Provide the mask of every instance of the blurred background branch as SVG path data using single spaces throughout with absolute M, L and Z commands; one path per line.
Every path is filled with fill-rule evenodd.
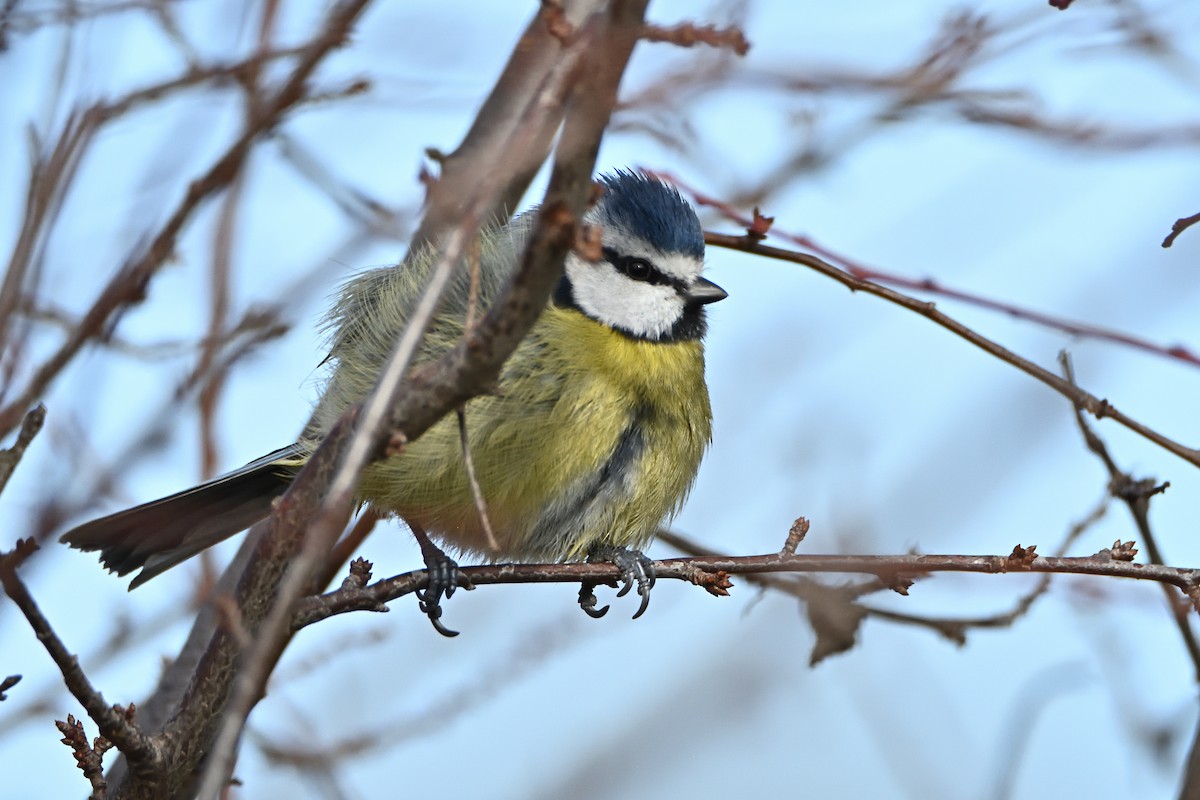
M 3 495 L 8 551 L 20 537 L 45 543 L 71 522 L 172 491 L 293 438 L 308 412 L 309 380 L 325 349 L 311 330 L 333 288 L 353 270 L 400 260 L 405 246 L 455 226 L 480 185 L 479 162 L 501 159 L 514 177 L 483 215 L 504 216 L 543 195 L 542 159 L 497 146 L 522 120 L 483 100 L 498 76 L 501 100 L 534 96 L 549 44 L 572 29 L 541 27 L 523 41 L 530 16 L 558 6 L 371 4 L 352 26 L 354 4 L 68 2 L 0 2 L 1 180 L 0 431 L 12 439 L 33 402 L 45 402 L 49 416 Z M 438 642 L 414 613 L 339 616 L 296 637 L 251 719 L 236 771 L 247 795 L 357 797 L 402 778 L 416 791 L 437 791 L 465 756 L 488 776 L 493 795 L 613 797 L 669 771 L 688 795 L 709 788 L 684 767 L 697 761 L 743 776 L 745 792 L 822 796 L 1171 797 L 1197 792 L 1187 750 L 1196 726 L 1192 605 L 1125 582 L 1075 576 L 923 579 L 911 598 L 887 591 L 920 556 L 890 561 L 884 578 L 819 579 L 786 573 L 746 576 L 766 591 L 717 602 L 661 587 L 645 620 L 579 620 L 572 588 L 530 585 L 456 598 L 460 642 Z M 956 305 L 951 316 L 982 339 L 1045 371 L 1065 346 L 1100 413 L 1116 409 L 1185 460 L 1195 452 L 1197 245 L 1186 229 L 1195 204 L 1200 15 L 1186 4 L 1130 0 L 1079 1 L 1060 13 L 1046 4 L 879 3 L 841 12 L 835 5 L 729 0 L 706 7 L 657 1 L 632 62 L 598 164 L 638 165 L 671 174 L 702 205 L 709 228 L 730 217 L 784 239 L 857 278 Z M 1198 470 L 1131 431 L 1103 425 L 1109 459 L 1080 446 L 1077 424 L 1059 397 L 921 321 L 764 259 L 712 248 L 709 268 L 732 296 L 712 319 L 709 378 L 719 427 L 696 492 L 667 541 L 697 556 L 770 552 L 798 513 L 815 520 L 802 554 L 836 553 L 847 570 L 865 553 L 1006 553 L 1015 541 L 1059 544 L 1030 571 L 1087 568 L 1189 581 L 1200 552 L 1189 533 L 1200 510 Z M 47 544 L 22 564 L 21 579 L 104 697 L 125 704 L 149 696 L 160 677 L 174 699 L 132 717 L 150 730 L 164 723 L 209 639 L 180 643 L 219 624 L 208 598 L 230 545 L 131 597 L 90 560 Z M 0 675 L 23 674 L 0 709 L 0 739 L 15 764 L 12 792 L 64 794 L 83 787 L 50 722 L 78 713 L 30 630 L 0 604 Z M 319 571 L 327 584 L 357 551 L 392 575 L 420 562 L 393 523 L 366 519 Z M 1148 504 L 1118 487 L 1112 465 L 1171 487 L 1129 520 L 1103 513 L 1111 497 Z M 1083 556 L 1150 531 L 1160 566 Z M 540 571 L 548 582 L 588 572 L 573 564 Z M 1071 693 L 1045 678 L 1071 673 Z M 544 130 L 530 153 L 553 144 Z

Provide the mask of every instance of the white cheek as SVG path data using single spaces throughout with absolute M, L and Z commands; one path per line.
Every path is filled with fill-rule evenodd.
M 568 263 L 567 270 L 575 301 L 587 315 L 611 327 L 618 327 L 635 335 L 657 338 L 670 331 L 684 311 L 683 300 L 671 286 L 652 284 L 634 281 L 616 272 L 607 264 L 590 264 L 572 259 L 576 263 Z

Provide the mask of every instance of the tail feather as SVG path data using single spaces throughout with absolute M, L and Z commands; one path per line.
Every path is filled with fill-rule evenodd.
M 246 528 L 270 514 L 272 501 L 286 490 L 301 462 L 301 452 L 295 444 L 256 460 L 235 471 L 185 491 L 83 524 L 62 535 L 60 541 L 83 551 L 100 551 L 100 561 L 110 570 L 122 576 L 140 568 L 140 572 L 129 585 L 132 589 L 203 550 Z

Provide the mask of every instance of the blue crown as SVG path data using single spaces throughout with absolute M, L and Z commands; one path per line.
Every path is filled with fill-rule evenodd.
M 598 178 L 605 191 L 597 209 L 597 215 L 601 224 L 609 224 L 642 239 L 666 253 L 678 253 L 702 259 L 704 255 L 703 233 L 695 211 L 674 187 L 646 174 L 625 170 L 619 170 Z

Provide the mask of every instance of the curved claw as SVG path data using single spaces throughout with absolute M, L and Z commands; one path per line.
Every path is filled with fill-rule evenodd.
M 427 539 L 423 541 L 418 537 L 425 562 L 428 577 L 426 589 L 415 591 L 421 612 L 426 615 L 437 632 L 446 637 L 457 637 L 460 633 L 449 628 L 441 621 L 443 610 L 441 604 L 442 598 L 449 599 L 460 586 L 468 591 L 474 588 L 468 578 L 460 573 L 459 565 Z
M 448 628 L 440 620 L 443 610 L 436 600 L 431 604 L 427 599 L 427 593 L 420 591 L 416 592 L 419 599 L 419 607 L 421 611 L 427 615 L 432 625 L 438 633 L 448 638 L 458 637 L 459 632 Z
M 599 619 L 603 617 L 608 613 L 610 606 L 607 605 L 598 609 L 596 607 L 598 600 L 594 592 L 596 584 L 589 582 L 582 582 L 579 594 L 579 603 L 583 611 L 590 617 L 594 619 Z
M 607 546 L 597 546 L 589 553 L 588 560 L 594 562 L 611 562 L 621 571 L 622 586 L 617 593 L 617 597 L 623 597 L 636 585 L 641 602 L 632 619 L 636 619 L 644 614 L 648 607 L 650 591 L 657 582 L 652 560 L 639 551 L 630 549 Z M 584 593 L 581 588 L 580 601 L 583 606 Z M 584 585 L 590 591 L 594 586 Z M 595 603 L 593 595 L 592 607 Z

